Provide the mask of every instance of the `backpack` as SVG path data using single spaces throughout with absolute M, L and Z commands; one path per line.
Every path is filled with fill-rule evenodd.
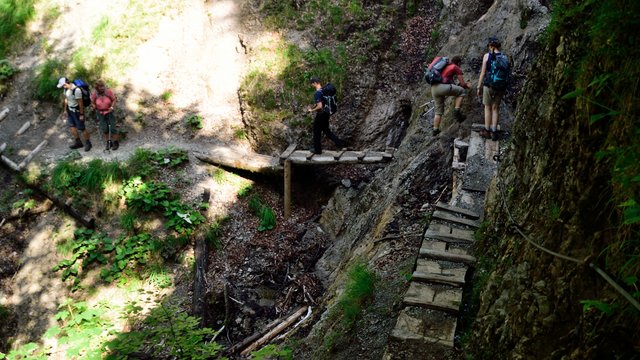
M 321 89 L 323 98 L 322 102 L 324 107 L 323 111 L 328 114 L 331 115 L 338 111 L 338 107 L 336 97 L 337 88 L 331 83 L 328 83 Z
M 442 83 L 443 79 L 442 74 L 443 69 L 450 63 L 449 58 L 444 56 L 439 58 L 433 65 L 428 67 L 425 73 L 424 77 L 426 82 L 432 85 Z
M 489 58 L 492 58 L 489 68 L 489 73 L 487 79 L 487 86 L 493 89 L 498 90 L 505 90 L 507 87 L 510 75 L 510 66 L 508 57 L 505 54 L 499 53 L 495 54 L 491 54 Z
M 76 87 L 81 88 L 83 105 L 86 107 L 91 105 L 90 92 L 89 85 L 81 79 L 75 79 L 74 81 L 73 79 L 73 83 Z

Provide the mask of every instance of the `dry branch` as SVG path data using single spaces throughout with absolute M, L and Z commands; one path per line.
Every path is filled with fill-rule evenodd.
M 244 350 L 241 353 L 241 355 L 245 356 L 258 347 L 261 346 L 269 341 L 287 328 L 297 320 L 303 314 L 307 311 L 307 307 L 305 306 L 300 308 L 291 315 L 272 330 L 267 333 L 259 339 L 250 345 Z

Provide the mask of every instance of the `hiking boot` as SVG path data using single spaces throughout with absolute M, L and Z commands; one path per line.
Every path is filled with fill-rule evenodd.
M 479 135 L 483 138 L 487 139 L 491 138 L 490 132 L 489 131 L 485 129 L 481 129 L 479 132 Z
M 111 141 L 107 141 L 106 144 L 105 151 L 109 151 L 112 147 L 112 143 Z
M 453 116 L 457 122 L 463 122 L 466 118 L 466 116 L 458 109 L 454 109 L 453 114 Z
M 92 146 L 91 142 L 89 141 L 91 140 L 86 140 L 84 146 L 84 151 L 87 152 L 91 150 Z
M 434 128 L 432 134 L 433 136 L 437 136 L 440 132 L 441 134 L 441 130 L 437 128 Z
M 68 147 L 72 148 L 70 149 L 77 149 L 83 147 L 83 143 L 82 142 L 79 138 L 76 138 L 74 143 Z
M 116 139 L 115 141 L 112 141 L 111 146 L 111 150 L 117 150 L 119 147 L 119 143 Z
M 497 131 L 491 131 L 491 132 L 490 136 L 492 141 L 497 141 L 498 139 L 498 135 Z

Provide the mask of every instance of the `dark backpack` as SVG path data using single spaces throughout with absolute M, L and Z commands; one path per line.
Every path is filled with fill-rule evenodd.
M 450 63 L 449 58 L 443 56 L 438 59 L 433 65 L 428 67 L 426 71 L 424 76 L 426 82 L 432 85 L 442 83 L 443 79 L 442 74 L 443 69 Z
M 495 54 L 490 54 L 491 62 L 489 68 L 489 73 L 487 79 L 487 86 L 493 89 L 498 90 L 505 90 L 508 85 L 510 74 L 510 66 L 508 57 L 505 54 L 499 53 Z
M 81 79 L 76 79 L 72 81 L 75 86 L 81 89 L 83 105 L 87 107 L 91 105 L 90 94 L 90 89 L 88 84 Z
M 336 97 L 337 89 L 332 83 L 328 83 L 321 89 L 323 98 L 322 102 L 323 104 L 323 111 L 328 114 L 331 115 L 338 111 L 338 107 Z

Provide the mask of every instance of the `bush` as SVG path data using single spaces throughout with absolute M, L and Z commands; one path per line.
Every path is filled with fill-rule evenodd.
M 35 95 L 37 99 L 50 101 L 54 100 L 60 96 L 60 90 L 56 86 L 59 78 L 65 76 L 66 68 L 65 64 L 61 61 L 56 59 L 49 59 L 36 70 L 36 74 L 34 78 L 35 86 Z

